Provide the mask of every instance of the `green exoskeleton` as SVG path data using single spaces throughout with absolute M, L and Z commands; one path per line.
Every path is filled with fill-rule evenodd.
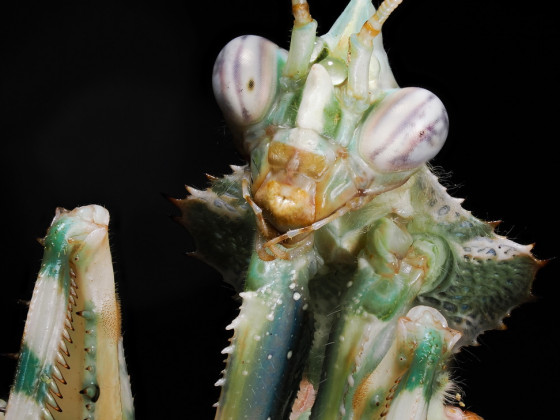
M 132 419 L 134 415 L 131 390 L 125 362 L 120 326 L 120 308 L 116 296 L 108 236 L 109 215 L 106 209 L 92 204 L 69 211 L 59 208 L 43 242 L 45 248 L 43 261 L 30 303 L 15 380 L 6 409 L 5 420 L 72 419 Z
M 197 240 L 197 255 L 221 272 L 243 300 L 239 314 L 228 327 L 234 335 L 224 351 L 228 364 L 216 384 L 223 387 L 216 411 L 216 420 L 392 419 L 451 420 L 480 418 L 462 408 L 448 370 L 454 354 L 486 330 L 498 328 L 511 309 L 529 298 L 532 280 L 540 262 L 531 255 L 531 249 L 495 234 L 493 224 L 480 221 L 461 207 L 461 200 L 450 197 L 426 164 L 445 144 L 449 121 L 444 105 L 433 93 L 421 88 L 400 88 L 391 72 L 381 38 L 381 26 L 401 1 L 385 0 L 376 11 L 369 0 L 351 0 L 329 32 L 319 37 L 306 0 L 291 0 L 295 20 L 288 52 L 260 36 L 234 38 L 220 53 L 214 67 L 213 82 L 216 98 L 248 164 L 221 178 L 214 178 L 205 192 L 189 188 L 190 196 L 174 202 L 183 210 L 179 219 Z M 108 212 L 97 205 L 58 211 L 44 240 L 45 254 L 29 309 L 15 381 L 7 405 L 0 399 L 0 419 L 133 419 L 134 413 L 120 330 L 120 309 L 116 296 L 107 236 Z
M 235 330 L 230 344 L 222 351 L 229 356 L 219 386 L 223 386 L 215 419 L 457 419 L 478 417 L 451 405 L 454 386 L 447 372 L 453 354 L 486 330 L 499 327 L 511 308 L 527 299 L 538 262 L 530 253 L 531 246 L 522 246 L 494 233 L 493 225 L 476 219 L 445 191 L 426 163 L 439 152 L 447 137 L 448 117 L 442 102 L 432 93 L 422 88 L 399 88 L 391 72 L 380 34 L 382 24 L 401 1 L 385 0 L 376 11 L 369 0 L 352 0 L 328 33 L 320 37 L 305 0 L 292 0 L 294 25 L 288 52 L 259 36 L 242 36 L 230 42 L 218 56 L 212 77 L 216 98 L 248 164 L 221 179 L 214 179 L 208 191 L 189 189 L 191 196 L 176 202 L 183 210 L 182 220 L 197 241 L 198 255 L 219 270 L 240 293 L 242 303 L 239 315 L 228 328 Z

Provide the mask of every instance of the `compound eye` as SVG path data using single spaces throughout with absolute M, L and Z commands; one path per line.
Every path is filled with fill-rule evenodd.
M 213 73 L 213 88 L 216 99 L 226 118 L 236 125 L 243 127 L 256 122 L 263 118 L 268 110 L 275 95 L 278 76 L 278 54 L 281 50 L 273 43 L 261 37 L 249 35 L 236 38 L 228 43 L 221 51 L 215 63 Z
M 448 131 L 448 117 L 444 106 L 440 99 L 432 93 L 422 88 L 404 88 L 396 91 L 383 99 L 370 113 L 363 124 L 359 136 L 359 152 L 363 159 L 373 168 L 381 172 L 395 172 L 414 169 L 431 159 L 440 151 L 446 139 Z

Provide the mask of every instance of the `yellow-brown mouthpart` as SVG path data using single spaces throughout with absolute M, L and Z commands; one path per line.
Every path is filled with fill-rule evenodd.
M 267 215 L 270 222 L 279 230 L 284 231 L 312 224 L 315 220 L 315 209 L 314 196 L 310 192 L 303 188 L 274 180 L 267 180 L 257 191 L 254 198 L 256 203 L 260 206 Z

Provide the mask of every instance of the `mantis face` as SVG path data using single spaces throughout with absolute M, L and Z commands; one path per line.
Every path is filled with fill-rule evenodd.
M 398 88 L 389 67 L 378 32 L 369 32 L 369 21 L 380 25 L 398 2 L 387 2 L 367 21 L 368 4 L 359 5 L 351 12 L 343 14 L 328 34 L 315 38 L 316 23 L 308 15 L 296 21 L 289 52 L 258 36 L 245 36 L 234 39 L 222 50 L 215 64 L 213 82 L 215 95 L 244 153 L 250 157 L 251 175 L 251 196 L 255 206 L 262 210 L 266 223 L 279 233 L 304 228 L 333 216 L 335 212 L 358 208 L 379 194 L 401 185 L 420 167 L 439 152 L 447 137 L 448 119 L 444 105 L 433 93 L 421 88 Z M 359 15 L 366 16 L 364 24 Z

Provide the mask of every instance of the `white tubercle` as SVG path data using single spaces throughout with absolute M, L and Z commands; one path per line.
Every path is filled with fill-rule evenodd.
M 300 105 L 297 116 L 297 126 L 301 128 L 312 129 L 319 133 L 323 130 L 325 120 L 324 110 L 334 94 L 334 90 L 331 78 L 325 67 L 319 64 L 314 64 L 311 68 L 307 78 Z

